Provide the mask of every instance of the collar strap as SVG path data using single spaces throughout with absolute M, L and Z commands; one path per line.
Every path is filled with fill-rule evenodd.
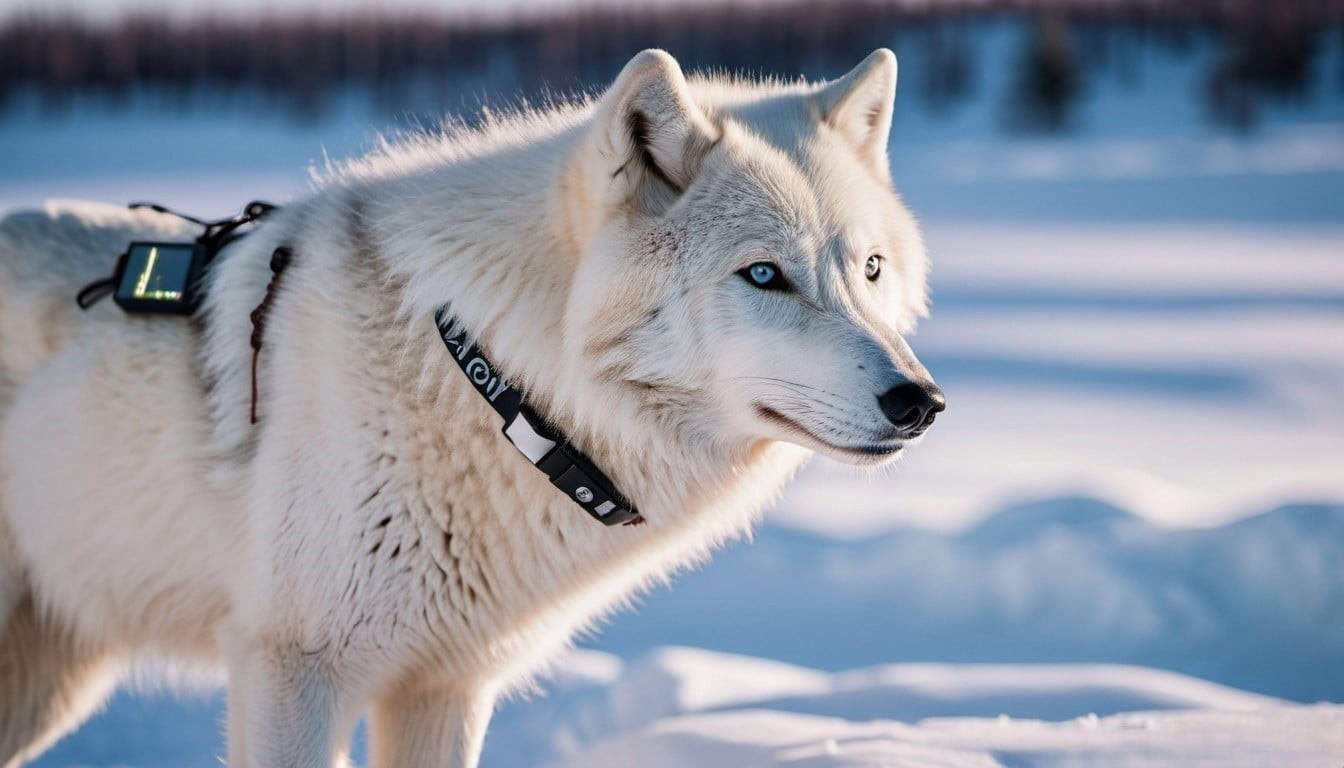
M 546 474 L 551 483 L 598 521 L 610 526 L 642 523 L 643 519 L 626 498 L 594 463 L 524 402 L 521 394 L 500 375 L 444 305 L 436 313 L 435 318 L 440 334 L 452 357 L 473 387 L 504 420 L 503 434 L 532 464 Z

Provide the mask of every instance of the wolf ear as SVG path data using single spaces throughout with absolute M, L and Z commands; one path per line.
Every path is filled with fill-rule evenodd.
M 846 75 L 824 86 L 813 96 L 821 121 L 833 128 L 856 147 L 862 157 L 876 168 L 885 179 L 889 174 L 887 150 L 897 78 L 897 60 L 893 52 L 886 48 L 878 48 Z
M 665 210 L 691 183 L 703 158 L 716 139 L 717 131 L 693 100 L 684 76 L 676 60 L 665 51 L 650 49 L 639 53 L 626 65 L 602 100 L 598 120 L 601 151 L 608 160 L 608 170 L 617 195 L 643 212 L 656 215 Z

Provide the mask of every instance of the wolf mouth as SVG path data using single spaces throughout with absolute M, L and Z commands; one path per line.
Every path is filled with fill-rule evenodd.
M 876 442 L 859 445 L 838 445 L 820 437 L 795 420 L 772 408 L 758 403 L 755 408 L 761 416 L 782 426 L 789 431 L 801 434 L 810 440 L 836 451 L 873 457 L 891 456 L 900 452 L 904 446 L 904 441 Z

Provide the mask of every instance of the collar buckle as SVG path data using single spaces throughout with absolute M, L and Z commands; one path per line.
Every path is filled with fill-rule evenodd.
M 524 405 L 503 429 L 503 434 L 530 462 L 547 475 L 551 483 L 595 519 L 608 526 L 630 524 L 639 515 L 611 486 L 610 481 L 580 452 L 553 431 L 544 420 Z

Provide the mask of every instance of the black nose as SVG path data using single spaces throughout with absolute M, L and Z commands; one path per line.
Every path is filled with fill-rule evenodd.
M 931 382 L 924 384 L 906 382 L 892 388 L 878 398 L 879 405 L 889 421 L 906 437 L 914 437 L 925 431 L 933 422 L 937 413 L 945 409 L 945 399 L 941 390 Z

